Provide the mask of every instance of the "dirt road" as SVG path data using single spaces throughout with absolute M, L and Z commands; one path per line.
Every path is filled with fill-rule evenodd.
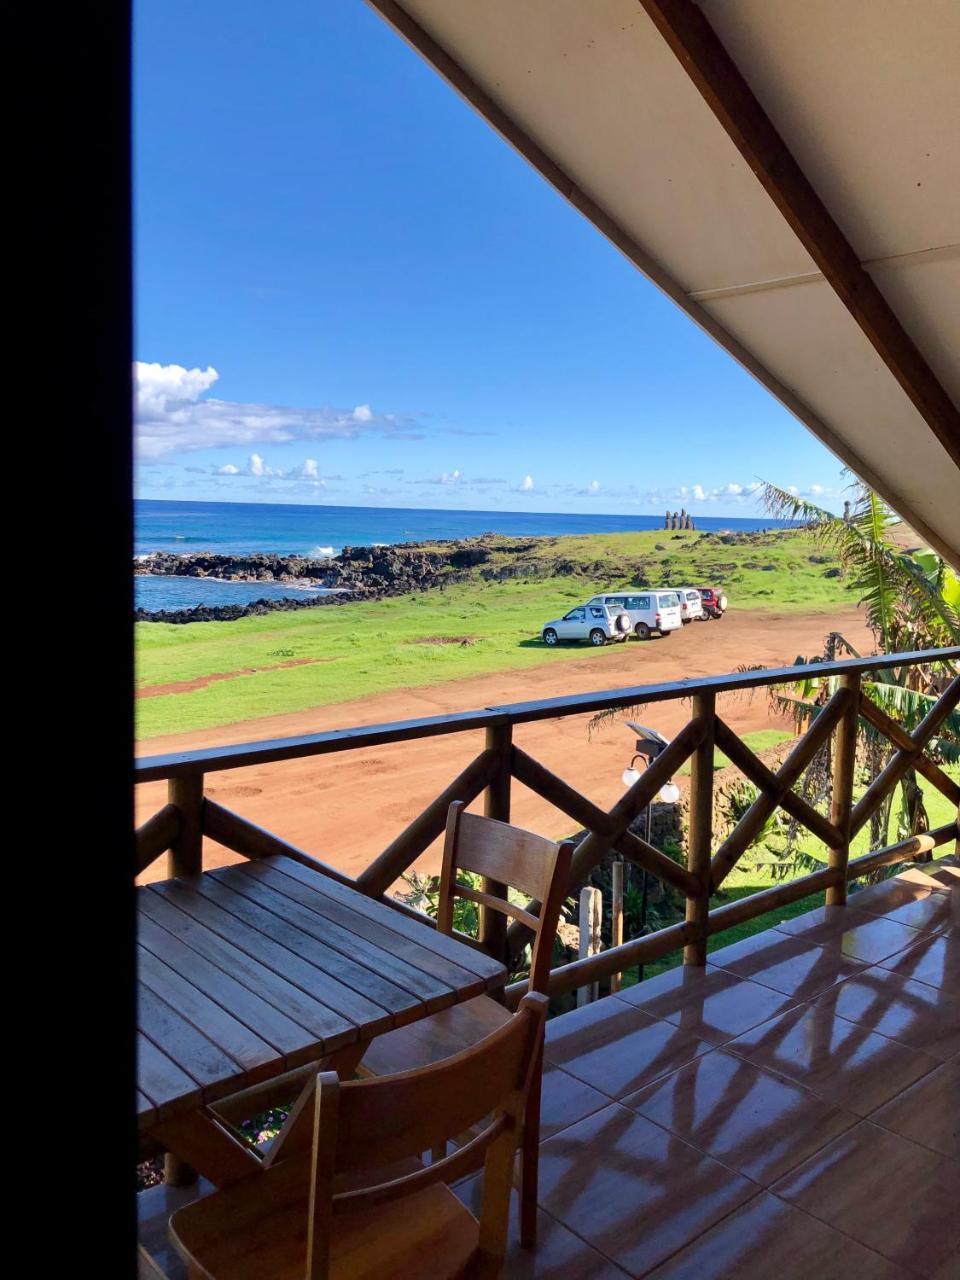
M 745 663 L 778 666 L 792 663 L 798 655 L 820 653 L 826 632 L 839 629 L 861 652 L 872 652 L 872 641 L 856 608 L 825 614 L 729 613 L 720 623 L 692 624 L 668 639 L 617 646 L 585 659 L 393 692 L 378 697 L 142 742 L 137 749 L 140 756 L 421 717 L 505 703 L 728 672 Z M 483 746 L 481 733 L 469 733 L 208 775 L 207 795 L 350 874 L 356 874 L 425 807 Z M 620 775 L 631 756 L 632 735 L 616 722 L 589 736 L 587 716 L 574 716 L 517 727 L 515 739 L 521 747 L 606 809 L 622 794 Z M 574 823 L 515 782 L 512 821 L 556 838 L 568 834 Z M 724 701 L 723 716 L 739 733 L 774 725 L 765 695 L 731 696 Z M 674 701 L 649 708 L 641 717 L 669 738 L 685 722 L 690 708 Z M 137 789 L 137 823 L 165 804 L 165 784 L 148 784 Z M 236 861 L 235 855 L 207 842 L 205 866 Z M 420 860 L 421 869 L 437 869 L 437 845 Z M 162 859 L 144 877 L 157 878 L 165 873 Z

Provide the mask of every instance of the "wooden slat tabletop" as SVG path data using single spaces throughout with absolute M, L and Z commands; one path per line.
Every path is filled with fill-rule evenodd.
M 138 1112 L 142 1130 L 290 1069 L 503 984 L 506 976 L 503 966 L 458 941 L 439 934 L 389 906 L 279 855 L 216 870 L 190 880 L 171 880 L 138 888 L 139 1010 Z

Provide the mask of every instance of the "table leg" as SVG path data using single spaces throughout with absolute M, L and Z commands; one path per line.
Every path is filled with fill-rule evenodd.
M 219 1188 L 228 1186 L 259 1171 L 262 1167 L 259 1157 L 231 1135 L 229 1131 L 205 1111 L 198 1111 L 163 1122 L 154 1129 L 151 1135 L 169 1151 L 165 1163 L 175 1162 L 174 1169 L 189 1168 L 195 1181 L 197 1172 Z M 190 1185 L 188 1181 L 172 1185 Z

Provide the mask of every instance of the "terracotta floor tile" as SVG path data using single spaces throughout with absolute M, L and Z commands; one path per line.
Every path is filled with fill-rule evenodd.
M 878 1254 L 773 1195 L 762 1193 L 720 1222 L 650 1274 L 648 1280 L 770 1280 L 773 1276 L 814 1280 L 902 1280 L 903 1270 Z
M 815 1004 L 793 1010 L 742 1035 L 725 1048 L 774 1073 L 783 1075 L 820 1095 L 834 1105 L 864 1117 L 933 1068 L 934 1058 L 836 1015 L 831 1009 Z
M 838 943 L 842 954 L 853 959 L 873 964 L 881 961 L 912 944 L 922 936 L 917 930 L 881 915 L 874 915 L 851 906 L 824 906 L 800 916 L 783 921 L 776 926 L 776 931 L 814 943 Z
M 537 1241 L 535 1249 L 522 1248 L 519 1244 L 517 1194 L 513 1193 L 509 1237 L 503 1272 L 503 1280 L 625 1280 L 626 1273 L 544 1211 L 538 1212 Z M 481 1210 L 482 1178 L 477 1175 L 454 1188 L 456 1196 L 477 1216 Z
M 942 886 L 948 889 L 960 889 L 960 866 L 953 863 L 942 862 L 938 864 L 931 864 L 927 869 L 928 875 Z
M 910 882 L 906 882 L 893 878 L 850 895 L 849 906 L 861 911 L 877 915 L 923 931 L 939 931 L 954 919 L 960 909 L 960 899 Z
M 618 993 L 617 997 L 653 1016 L 688 1030 L 711 1043 L 720 1044 L 796 1004 L 792 998 L 709 964 L 705 967 L 679 966 Z
M 887 1104 L 871 1115 L 870 1121 L 952 1159 L 960 1160 L 960 1058 L 955 1058 L 923 1077 Z
M 547 1023 L 545 1059 L 611 1097 L 620 1097 L 658 1079 L 711 1048 L 707 1042 L 667 1022 L 656 1020 L 616 998 L 607 997 Z
M 541 1140 L 576 1122 L 595 1111 L 609 1105 L 609 1098 L 574 1076 L 546 1062 L 544 1066 L 541 1102 Z
M 944 990 L 906 978 L 879 965 L 865 970 L 832 988 L 813 1002 L 818 1006 L 831 1009 L 835 1014 L 945 1061 L 960 1051 L 960 1000 L 952 999 Z
M 932 863 L 922 867 L 913 867 L 897 875 L 894 879 L 901 882 L 919 885 L 933 890 L 948 891 L 956 884 L 960 888 L 960 874 L 955 867 L 948 866 L 944 867 L 936 863 Z
M 843 954 L 838 938 L 831 938 L 822 945 L 771 930 L 750 937 L 712 953 L 710 957 L 711 964 L 793 997 L 798 1001 L 813 999 L 834 984 L 859 971 L 865 965 Z
M 957 991 L 960 987 L 960 937 L 940 934 L 933 936 L 924 936 L 920 941 L 904 951 L 880 962 L 883 967 L 904 977 L 911 978 L 950 991 Z
M 677 1134 L 693 1145 L 764 1186 L 768 1186 L 857 1122 L 856 1116 L 825 1104 L 822 1098 L 783 1079 L 762 1071 L 751 1063 L 719 1049 L 692 1062 L 660 1082 L 624 1099 L 623 1104 Z
M 960 1202 L 960 1166 L 898 1135 L 865 1121 L 827 1146 L 774 1187 L 775 1193 L 919 1276 L 933 1277 L 960 1246 L 960 1215 L 944 1209 Z
M 556 1135 L 541 1146 L 540 1203 L 553 1216 L 632 1275 L 640 1277 L 754 1195 L 757 1186 L 629 1110 L 614 1104 Z

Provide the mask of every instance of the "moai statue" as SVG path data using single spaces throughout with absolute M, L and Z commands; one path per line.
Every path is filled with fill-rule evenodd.
M 681 508 L 679 521 L 678 528 L 682 530 L 686 527 L 686 520 L 687 514 L 685 508 Z
M 671 530 L 677 530 L 678 513 L 674 512 L 672 516 L 671 523 Z
M 851 502 L 847 499 L 844 503 L 843 519 L 845 523 L 850 523 L 852 518 Z
M 691 518 L 689 521 L 689 528 L 693 531 L 697 530 L 696 529 L 695 521 Z
M 688 531 L 692 529 L 692 522 L 691 517 L 688 512 L 686 516 L 685 527 Z
M 670 513 L 668 509 L 665 514 L 664 530 L 668 530 L 670 527 Z

